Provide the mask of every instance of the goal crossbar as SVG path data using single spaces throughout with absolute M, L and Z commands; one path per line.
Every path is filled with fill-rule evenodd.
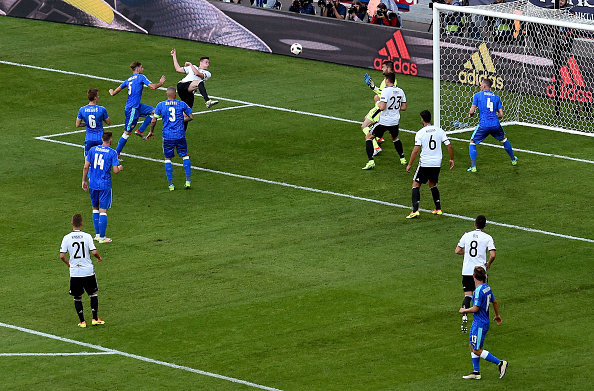
M 549 19 L 551 20 L 520 14 L 512 14 L 488 10 L 474 6 L 454 6 L 438 3 L 433 3 L 433 22 L 434 26 L 439 26 L 439 10 L 454 12 L 462 12 L 466 14 L 470 14 L 486 16 L 502 19 L 512 19 L 525 22 L 529 22 L 554 26 L 559 27 L 565 27 L 569 29 L 577 29 L 590 31 L 594 31 L 594 24 L 586 24 L 559 19 Z M 433 33 L 435 38 L 436 32 L 439 41 L 439 29 L 434 29 Z

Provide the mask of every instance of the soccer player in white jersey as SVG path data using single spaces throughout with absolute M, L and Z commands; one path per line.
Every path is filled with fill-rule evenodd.
M 496 256 L 496 248 L 492 237 L 483 231 L 486 225 L 486 217 L 480 214 L 475 220 L 475 230 L 465 233 L 461 238 L 455 250 L 456 255 L 464 255 L 462 274 L 462 283 L 465 297 L 463 301 L 462 308 L 471 308 L 471 303 L 472 295 L 476 287 L 473 278 L 473 271 L 476 266 L 480 266 L 487 271 L 491 266 Z M 467 331 L 467 315 L 463 314 L 461 329 L 465 334 Z M 488 250 L 489 256 L 488 262 L 486 256 Z
M 407 107 L 406 97 L 404 91 L 400 88 L 395 86 L 395 73 L 387 73 L 385 76 L 386 87 L 382 90 L 381 95 L 375 97 L 378 102 L 378 106 L 381 111 L 378 123 L 373 126 L 365 138 L 366 142 L 366 150 L 368 158 L 368 162 L 362 170 L 370 170 L 375 168 L 373 138 L 382 138 L 385 132 L 389 132 L 396 150 L 400 157 L 401 164 L 406 164 L 402 143 L 398 138 L 399 130 L 400 111 L 405 111 Z
M 428 183 L 432 194 L 435 206 L 432 214 L 437 215 L 442 215 L 440 195 L 437 185 L 441 168 L 442 156 L 441 142 L 447 147 L 450 158 L 449 163 L 452 170 L 454 167 L 454 156 L 453 149 L 447 136 L 441 128 L 436 127 L 431 124 L 431 113 L 427 110 L 423 110 L 420 114 L 423 128 L 418 131 L 415 136 L 415 143 L 406 171 L 409 173 L 413 162 L 421 150 L 419 164 L 413 178 L 412 187 L 412 202 L 413 210 L 406 218 L 415 218 L 419 216 L 420 190 L 421 184 Z
M 210 108 L 214 105 L 218 104 L 218 101 L 210 99 L 207 93 L 204 82 L 211 78 L 211 72 L 208 70 L 210 63 L 209 57 L 201 57 L 199 61 L 199 66 L 197 67 L 190 62 L 185 62 L 184 67 L 179 64 L 176 53 L 176 49 L 172 49 L 171 53 L 175 70 L 180 73 L 184 73 L 187 75 L 177 84 L 177 91 L 180 98 L 183 101 L 192 109 L 194 102 L 194 92 L 197 88 L 205 101 L 206 108 Z M 187 129 L 187 123 L 183 126 Z
M 63 237 L 60 248 L 60 259 L 69 267 L 70 281 L 70 293 L 74 298 L 75 309 L 79 317 L 78 327 L 86 328 L 86 324 L 83 311 L 82 296 L 86 290 L 90 298 L 92 314 L 92 325 L 103 325 L 105 322 L 98 317 L 98 299 L 97 295 L 98 287 L 93 262 L 92 264 L 91 253 L 97 260 L 97 262 L 101 262 L 102 258 L 95 246 L 91 235 L 82 231 L 83 220 L 81 214 L 75 214 L 72 219 L 71 224 L 73 227 L 73 231 Z
M 373 96 L 381 96 L 381 93 L 386 86 L 385 75 L 389 73 L 394 73 L 394 66 L 392 61 L 387 60 L 382 63 L 381 71 L 384 77 L 379 87 L 375 85 L 371 77 L 367 72 L 364 76 L 364 79 L 366 83 L 376 95 Z M 361 128 L 365 135 L 369 133 L 371 126 L 378 122 L 381 111 L 378 106 L 378 101 L 375 101 L 374 107 L 368 112 L 361 126 Z M 380 145 L 384 142 L 384 138 L 374 138 L 372 142 L 374 147 L 374 156 L 382 152 Z M 397 84 L 395 80 L 394 85 Z

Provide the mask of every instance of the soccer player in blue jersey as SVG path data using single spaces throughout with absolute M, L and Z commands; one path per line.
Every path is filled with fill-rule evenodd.
M 471 161 L 471 166 L 467 171 L 472 172 L 476 172 L 477 147 L 489 134 L 495 138 L 503 143 L 503 147 L 510 157 L 512 165 L 517 165 L 518 159 L 514 154 L 512 147 L 506 136 L 504 131 L 500 123 L 500 119 L 504 116 L 501 99 L 490 90 L 492 86 L 492 81 L 487 78 L 483 78 L 481 82 L 481 91 L 474 95 L 472 105 L 468 114 L 468 118 L 473 117 L 478 107 L 480 119 L 479 125 L 475 129 L 471 137 L 469 148 L 469 152 Z
M 470 308 L 463 307 L 458 310 L 462 314 L 473 313 L 474 315 L 470 331 L 470 347 L 473 366 L 473 372 L 462 378 L 479 380 L 481 379 L 480 368 L 480 357 L 494 364 L 498 365 L 501 379 L 505 375 L 508 364 L 506 360 L 501 360 L 483 348 L 484 341 L 490 325 L 489 310 L 489 306 L 492 302 L 495 313 L 494 320 L 499 326 L 502 322 L 499 312 L 499 307 L 491 288 L 486 282 L 486 273 L 485 269 L 479 266 L 475 266 L 473 273 L 473 277 L 476 287 L 473 296 L 473 306 Z
M 103 122 L 110 126 L 111 122 L 106 110 L 103 106 L 97 105 L 98 97 L 98 89 L 92 88 L 87 93 L 89 104 L 80 108 L 76 120 L 76 127 L 81 127 L 86 126 L 86 132 L 84 148 L 84 156 L 86 156 L 91 147 L 102 144 L 103 126 Z
M 141 103 L 142 90 L 145 85 L 154 90 L 162 86 L 166 79 L 163 74 L 158 83 L 152 83 L 147 77 L 143 75 L 144 69 L 140 62 L 134 61 L 130 66 L 133 72 L 133 74 L 114 90 L 110 88 L 109 93 L 113 96 L 120 92 L 122 89 L 127 88 L 128 92 L 128 96 L 125 108 L 125 128 L 116 148 L 118 155 L 121 153 L 140 117 L 146 118 L 135 133 L 142 138 L 144 138 L 144 131 L 149 125 L 151 120 L 150 115 L 153 112 L 154 108 L 148 105 Z
M 110 147 L 112 140 L 112 132 L 104 131 L 102 138 L 102 145 L 93 147 L 88 152 L 83 170 L 82 183 L 83 190 L 89 191 L 93 212 L 93 221 L 96 233 L 95 238 L 100 243 L 107 243 L 112 242 L 112 239 L 106 237 L 107 219 L 107 209 L 111 208 L 112 196 L 111 171 L 115 174 L 119 173 L 123 168 L 119 161 L 117 152 Z M 87 178 L 90 180 L 87 184 Z
M 175 87 L 168 87 L 166 94 L 168 100 L 158 103 L 155 109 L 149 132 L 147 139 L 154 137 L 154 129 L 158 118 L 162 118 L 163 124 L 163 146 L 165 169 L 169 190 L 171 191 L 175 190 L 172 177 L 173 173 L 173 168 L 171 160 L 175 155 L 175 150 L 180 158 L 181 156 L 186 176 L 185 189 L 191 188 L 191 167 L 190 158 L 188 154 L 186 137 L 185 124 L 193 119 L 192 109 L 184 102 L 176 99 L 176 91 Z

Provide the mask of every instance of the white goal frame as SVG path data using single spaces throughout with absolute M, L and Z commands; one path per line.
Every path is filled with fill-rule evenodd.
M 466 14 L 485 16 L 493 18 L 513 20 L 557 27 L 594 32 L 594 25 L 571 22 L 557 19 L 549 19 L 517 14 L 511 14 L 502 12 L 498 12 L 474 6 L 454 6 L 435 2 L 433 6 L 433 109 L 434 125 L 441 126 L 441 117 L 442 111 L 440 89 L 441 76 L 440 39 L 440 11 L 461 13 Z M 587 132 L 540 124 L 518 121 L 510 121 L 506 122 L 502 122 L 502 125 L 519 125 L 587 136 L 594 137 L 594 132 Z M 447 132 L 448 134 L 466 132 L 473 128 L 467 128 Z M 467 112 L 460 114 L 466 119 Z M 471 102 L 468 102 L 469 109 Z

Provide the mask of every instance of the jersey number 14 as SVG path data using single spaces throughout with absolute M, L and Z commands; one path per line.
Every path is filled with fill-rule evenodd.
M 95 168 L 99 167 L 103 172 L 104 163 L 104 159 L 102 154 L 95 154 L 93 167 Z

